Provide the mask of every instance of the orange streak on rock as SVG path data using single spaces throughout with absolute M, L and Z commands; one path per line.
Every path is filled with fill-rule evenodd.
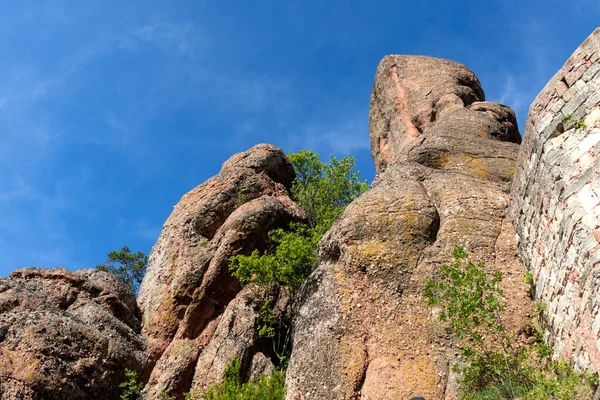
M 396 107 L 398 111 L 398 116 L 405 127 L 407 135 L 412 138 L 418 138 L 421 134 L 412 122 L 411 117 L 410 108 L 404 87 L 397 73 L 397 65 L 394 63 L 390 69 L 391 78 L 396 87 Z

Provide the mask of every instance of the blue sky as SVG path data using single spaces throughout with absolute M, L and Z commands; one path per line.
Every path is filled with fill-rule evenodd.
M 488 100 L 506 103 L 515 109 L 522 129 L 529 103 L 581 42 L 591 33 L 600 19 L 600 1 L 490 1 L 468 2 L 436 1 L 200 1 L 0 1 L 0 231 L 0 277 L 21 266 L 84 268 L 104 262 L 107 252 L 125 245 L 148 253 L 159 234 L 163 222 L 183 194 L 219 171 L 223 160 L 260 142 L 270 142 L 290 152 L 309 147 L 324 156 L 354 154 L 363 176 L 371 180 L 374 173 L 369 150 L 368 127 L 369 98 L 376 65 L 385 54 L 421 54 L 448 58 L 464 63 L 480 77 Z

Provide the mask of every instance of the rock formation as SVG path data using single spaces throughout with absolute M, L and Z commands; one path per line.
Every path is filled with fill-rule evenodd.
M 521 254 L 526 265 L 533 274 L 536 284 L 536 297 L 547 304 L 546 317 L 550 328 L 549 341 L 562 357 L 569 358 L 581 369 L 600 371 L 600 250 L 600 156 L 600 29 L 597 29 L 575 52 L 536 98 L 530 108 L 512 193 L 511 211 L 515 222 Z
M 245 366 L 249 366 L 258 352 L 256 326 L 258 316 L 252 303 L 252 296 L 241 288 L 239 283 L 229 272 L 229 257 L 238 254 L 247 254 L 266 245 L 267 233 L 271 230 L 305 218 L 304 213 L 290 198 L 288 190 L 295 176 L 292 165 L 280 149 L 269 145 L 257 145 L 246 152 L 235 155 L 224 164 L 220 173 L 183 196 L 164 225 L 162 232 L 150 256 L 148 270 L 140 289 L 138 300 L 143 313 L 143 334 L 148 338 L 150 362 L 148 368 L 151 372 L 144 394 L 144 399 L 158 399 L 162 392 L 179 396 L 190 389 L 202 390 L 206 386 L 221 380 L 227 361 L 234 357 L 240 357 Z
M 0 279 L 0 398 L 4 400 L 100 399 L 112 400 L 119 397 L 119 384 L 124 378 L 124 367 L 140 371 L 146 362 L 144 341 L 139 335 L 140 327 L 139 312 L 134 298 L 123 284 L 108 273 L 92 270 L 82 270 L 73 273 L 62 269 L 45 270 L 33 268 L 15 270 L 8 278 Z
M 350 205 L 321 241 L 319 247 L 320 265 L 307 282 L 299 314 L 294 323 L 292 356 L 287 373 L 287 399 L 405 399 L 422 395 L 425 399 L 455 398 L 456 389 L 449 365 L 457 353 L 425 302 L 422 293 L 426 281 L 448 257 L 453 247 L 463 245 L 474 258 L 487 260 L 488 265 L 504 272 L 510 314 L 519 315 L 513 310 L 527 308 L 529 303 L 514 239 L 512 224 L 505 214 L 509 199 L 508 195 L 520 141 L 515 115 L 509 107 L 484 101 L 484 93 L 476 76 L 464 66 L 448 60 L 413 56 L 385 56 L 377 69 L 371 101 L 370 121 L 371 147 L 377 175 L 371 189 Z
M 515 329 L 525 323 L 531 304 L 519 253 L 536 280 L 536 297 L 547 304 L 548 340 L 562 356 L 570 358 L 580 369 L 600 371 L 600 156 L 600 29 L 593 33 L 550 81 L 531 106 L 522 147 L 514 112 L 504 105 L 486 102 L 479 80 L 468 68 L 452 61 L 420 56 L 386 56 L 377 68 L 371 100 L 370 141 L 377 174 L 370 190 L 350 204 L 319 243 L 319 264 L 298 295 L 299 310 L 293 321 L 293 347 L 286 378 L 288 400 L 331 399 L 456 399 L 458 386 L 449 364 L 457 360 L 456 342 L 447 334 L 422 295 L 425 284 L 450 257 L 451 249 L 462 244 L 473 259 L 484 259 L 490 269 L 503 271 L 507 324 Z M 146 383 L 142 398 L 154 400 L 167 393 L 179 400 L 190 390 L 200 392 L 222 379 L 228 361 L 238 357 L 249 379 L 273 372 L 275 358 L 270 344 L 257 336 L 258 315 L 255 294 L 232 276 L 229 270 L 230 257 L 266 248 L 268 231 L 306 218 L 303 211 L 291 200 L 289 189 L 294 177 L 293 167 L 280 149 L 262 143 L 227 160 L 219 174 L 187 193 L 173 209 L 151 254 L 148 268 L 137 301 L 117 279 L 101 271 L 25 268 L 0 281 L 0 399 L 115 399 L 126 367 L 138 371 Z M 278 301 L 279 311 L 289 307 L 284 295 Z

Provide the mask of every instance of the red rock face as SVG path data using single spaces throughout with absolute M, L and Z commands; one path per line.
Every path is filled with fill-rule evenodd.
M 512 191 L 511 213 L 514 219 L 522 257 L 535 278 L 536 286 L 536 297 L 547 305 L 546 315 L 549 326 L 550 343 L 561 356 L 571 360 L 579 369 L 600 372 L 600 277 L 598 273 L 600 254 L 600 161 L 599 155 L 600 146 L 600 29 L 596 29 L 574 53 L 548 83 L 530 107 L 524 138 Z
M 144 399 L 158 399 L 161 392 L 180 396 L 184 392 L 220 381 L 228 359 L 239 356 L 247 366 L 257 349 L 251 348 L 256 338 L 255 324 L 257 319 L 251 296 L 241 293 L 239 282 L 229 273 L 229 259 L 236 254 L 247 254 L 266 245 L 267 233 L 271 230 L 305 218 L 303 211 L 289 198 L 288 188 L 295 177 L 292 165 L 280 149 L 269 145 L 257 145 L 246 152 L 235 155 L 226 162 L 219 174 L 183 196 L 164 225 L 161 235 L 150 256 L 148 270 L 140 289 L 138 299 L 143 315 L 143 334 L 148 338 L 150 361 L 148 367 L 149 381 L 144 393 Z
M 146 362 L 144 342 L 139 335 L 140 324 L 139 313 L 134 298 L 123 284 L 107 273 L 93 270 L 81 270 L 73 273 L 63 269 L 46 270 L 35 268 L 27 268 L 14 271 L 8 279 L 0 279 L 0 398 L 5 400 L 28 399 L 113 399 L 118 397 L 118 385 L 123 379 L 124 367 L 140 371 Z
M 451 118 L 456 120 L 453 127 L 467 132 L 453 132 L 449 137 L 468 137 L 473 134 L 484 137 L 497 137 L 501 140 L 519 143 L 520 139 L 514 113 L 506 107 L 495 103 L 476 103 L 484 100 L 484 93 L 476 76 L 470 70 L 455 62 L 427 57 L 409 56 L 386 56 L 379 64 L 371 98 L 370 124 L 371 148 L 377 172 L 383 171 L 388 165 L 406 160 L 411 149 L 421 144 L 425 132 L 430 136 L 442 136 L 432 134 L 429 129 L 441 120 L 449 123 Z M 480 110 L 481 114 L 469 113 Z M 486 114 L 489 118 L 481 117 Z
M 332 398 L 337 399 L 406 399 L 416 396 L 432 399 L 452 399 L 457 397 L 456 378 L 448 367 L 457 354 L 452 338 L 447 337 L 422 295 L 424 285 L 442 263 L 449 261 L 451 250 L 458 245 L 464 246 L 473 258 L 486 260 L 489 266 L 504 271 L 511 324 L 519 324 L 518 311 L 530 307 L 527 288 L 522 281 L 523 268 L 519 261 L 511 223 L 506 217 L 508 194 L 520 140 L 514 113 L 507 106 L 485 102 L 483 92 L 475 75 L 464 66 L 448 60 L 410 56 L 386 56 L 377 69 L 371 102 L 370 122 L 372 154 L 378 174 L 370 190 L 350 205 L 321 241 L 319 247 L 320 265 L 308 280 L 293 330 L 293 350 L 287 374 L 287 400 Z

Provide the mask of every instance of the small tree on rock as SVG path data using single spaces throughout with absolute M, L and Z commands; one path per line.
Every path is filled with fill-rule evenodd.
M 111 251 L 108 255 L 108 257 L 104 264 L 96 266 L 96 270 L 104 271 L 110 273 L 120 280 L 130 289 L 133 294 L 137 294 L 138 290 L 147 268 L 148 258 L 143 252 L 139 251 L 135 253 L 131 253 L 131 249 L 126 245 L 119 251 Z

